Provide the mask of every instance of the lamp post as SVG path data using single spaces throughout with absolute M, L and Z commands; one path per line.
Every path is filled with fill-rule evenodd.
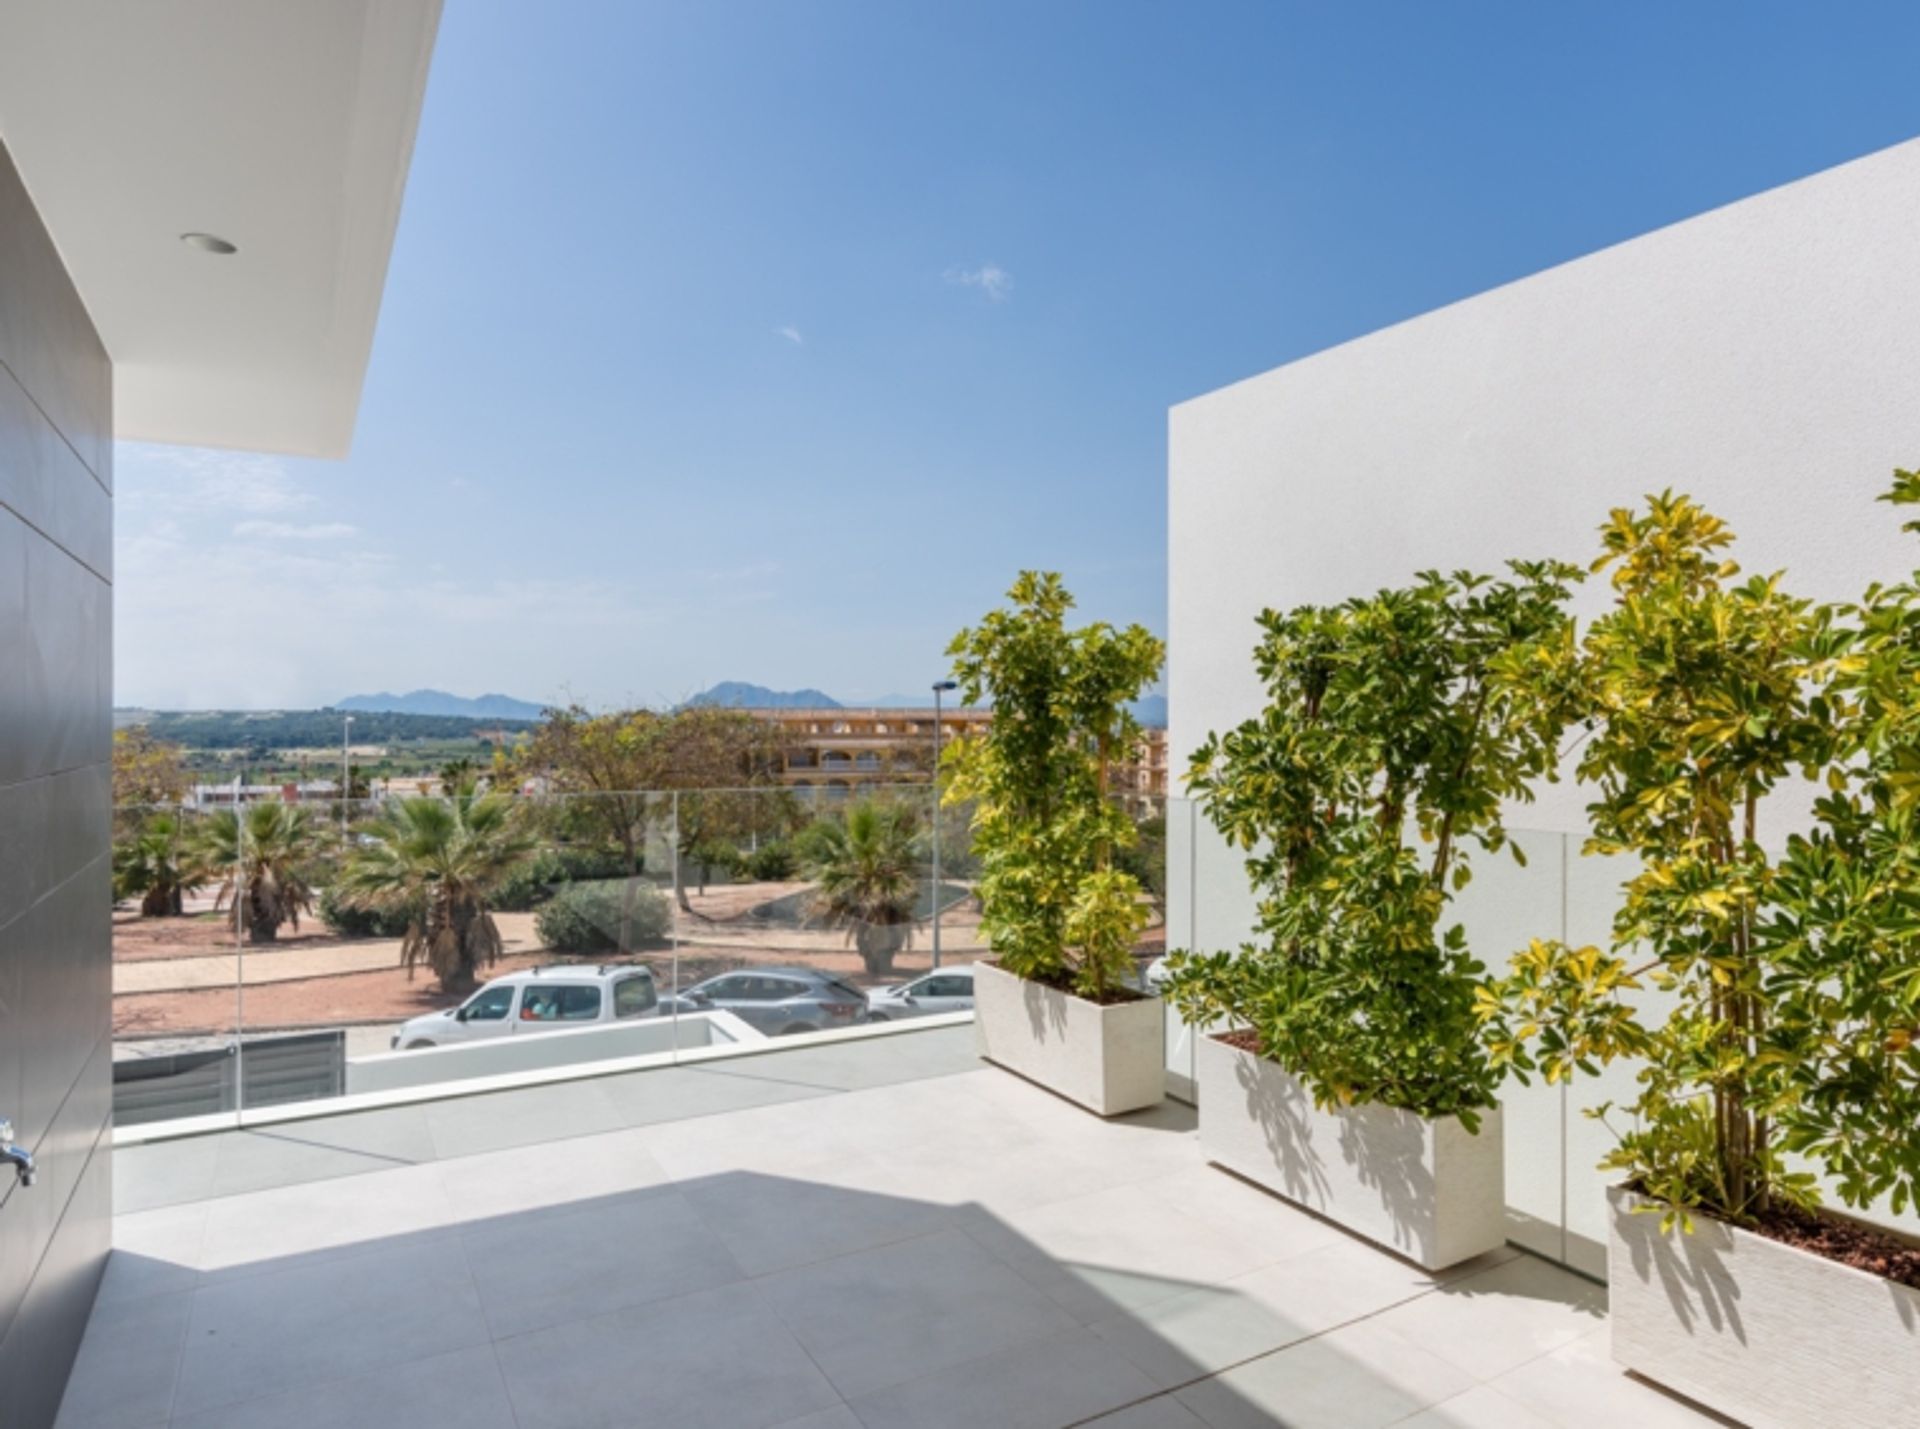
M 936 969 L 941 966 L 941 912 L 942 892 L 940 858 L 940 826 L 941 804 L 940 774 L 942 699 L 943 694 L 957 689 L 956 681 L 946 680 L 932 684 L 934 700 L 933 751 L 933 801 L 931 835 L 931 897 L 932 937 L 931 966 Z
M 348 833 L 349 823 L 349 806 L 351 794 L 350 767 L 350 746 L 349 739 L 351 726 L 354 722 L 354 715 L 344 715 L 342 745 L 341 822 L 341 829 L 344 840 Z

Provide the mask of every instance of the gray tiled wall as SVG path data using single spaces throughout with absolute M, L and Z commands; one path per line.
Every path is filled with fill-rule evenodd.
M 0 1387 L 7 1429 L 44 1429 L 51 1425 L 109 1247 L 111 1091 L 109 873 L 111 698 L 111 373 L 108 358 L 5 149 L 0 144 L 0 1111 L 40 1161 L 39 1183 L 22 1189 L 0 1171 Z

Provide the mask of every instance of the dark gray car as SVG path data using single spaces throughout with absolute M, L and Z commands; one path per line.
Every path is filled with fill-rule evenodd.
M 662 1016 L 676 1009 L 683 1013 L 721 1008 L 769 1035 L 782 1035 L 852 1026 L 865 1020 L 868 1007 L 865 995 L 853 985 L 833 975 L 805 967 L 770 967 L 739 970 L 710 978 L 661 1003 Z

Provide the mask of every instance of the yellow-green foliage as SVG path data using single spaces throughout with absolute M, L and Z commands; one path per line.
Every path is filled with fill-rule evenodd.
M 1009 607 L 991 612 L 974 628 L 961 632 L 948 648 L 964 701 L 990 701 L 994 715 L 987 734 L 954 743 L 944 754 L 947 802 L 970 802 L 984 932 L 1004 967 L 1021 977 L 1070 983 L 1086 996 L 1102 997 L 1129 973 L 1131 948 L 1146 918 L 1137 881 L 1112 867 L 1112 854 L 1135 839 L 1134 824 L 1108 794 L 1111 766 L 1132 757 L 1141 734 L 1127 707 L 1157 678 L 1164 660 L 1164 644 L 1138 624 L 1121 630 L 1098 622 L 1075 629 L 1065 623 L 1074 602 L 1056 573 L 1023 572 L 1009 592 Z

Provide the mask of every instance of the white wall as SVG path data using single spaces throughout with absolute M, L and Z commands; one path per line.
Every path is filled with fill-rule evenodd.
M 1590 559 L 1606 512 L 1666 487 L 1690 492 L 1732 525 L 1748 571 L 1788 570 L 1790 588 L 1819 599 L 1854 597 L 1869 580 L 1903 577 L 1920 564 L 1920 542 L 1899 532 L 1900 516 L 1875 500 L 1896 466 L 1920 466 L 1920 141 L 1911 142 L 1653 233 L 1178 405 L 1170 414 L 1170 733 L 1175 759 L 1258 709 L 1262 695 L 1250 660 L 1259 610 L 1361 595 L 1430 567 L 1494 569 L 1508 556 Z M 1517 827 L 1573 836 L 1563 878 L 1573 900 L 1540 884 L 1477 886 L 1465 912 L 1482 960 L 1500 963 L 1526 930 L 1519 909 L 1563 909 L 1540 933 L 1603 938 L 1614 872 L 1577 858 L 1584 794 L 1564 783 L 1510 816 Z M 1605 1139 L 1565 1107 L 1532 1108 L 1509 1133 L 1509 1193 L 1537 1217 L 1558 1169 L 1566 1259 L 1596 1269 L 1585 1240 L 1602 1228 L 1593 1162 Z M 1169 923 L 1209 947 L 1237 941 L 1252 911 L 1236 858 L 1204 827 L 1171 868 Z M 1768 811 L 1770 845 L 1800 822 L 1803 799 L 1787 798 Z M 1604 578 L 1581 591 L 1583 615 L 1605 606 Z

